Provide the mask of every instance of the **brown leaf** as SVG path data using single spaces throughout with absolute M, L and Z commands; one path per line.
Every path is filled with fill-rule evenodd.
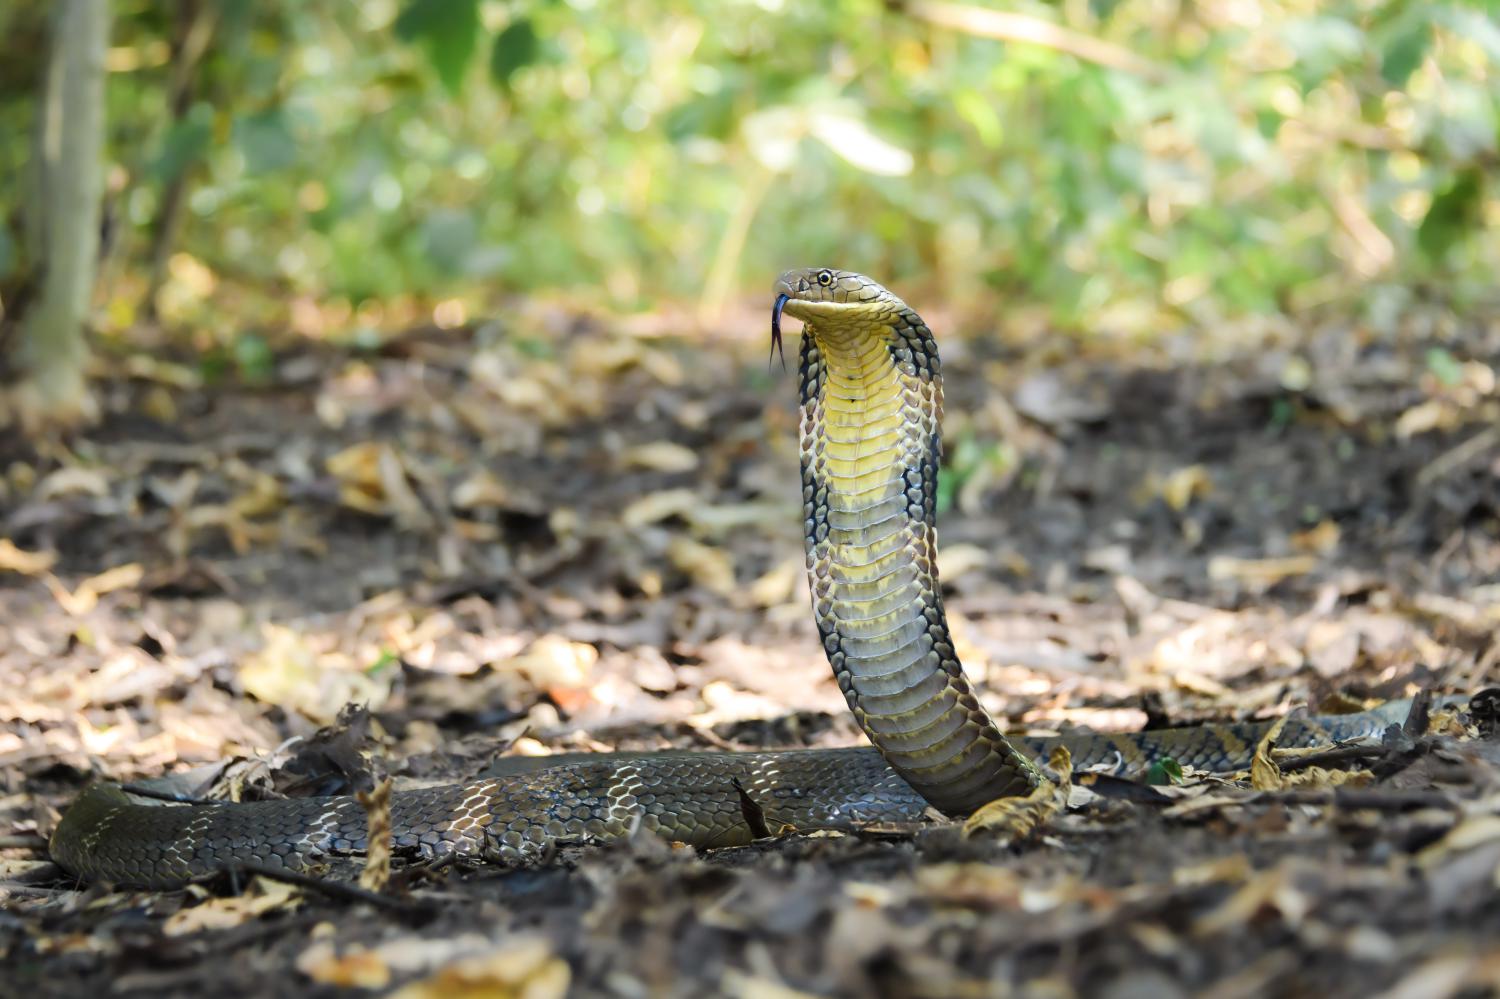
M 9 538 L 0 538 L 0 571 L 13 572 L 29 576 L 38 576 L 52 568 L 58 557 L 56 552 L 49 551 L 31 552 L 20 549 Z
M 301 905 L 303 900 L 299 888 L 264 878 L 257 877 L 252 880 L 248 890 L 239 895 L 221 898 L 210 898 L 197 905 L 179 910 L 165 921 L 162 931 L 168 936 L 180 936 L 207 930 L 220 930 L 234 927 L 269 912 L 291 910 Z
M 425 978 L 412 983 L 392 993 L 391 999 L 517 999 L 560 999 L 567 995 L 571 977 L 569 964 L 553 953 L 546 942 L 538 938 L 523 938 L 506 941 L 489 954 L 461 959 L 451 963 Z
M 637 467 L 663 472 L 687 472 L 696 468 L 700 462 L 697 453 L 686 447 L 671 441 L 662 440 L 630 448 L 621 455 L 621 463 L 628 467 Z

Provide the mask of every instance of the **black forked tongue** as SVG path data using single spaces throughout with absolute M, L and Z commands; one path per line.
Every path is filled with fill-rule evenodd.
M 773 307 L 771 323 L 771 330 L 772 336 L 771 355 L 780 354 L 783 371 L 787 370 L 784 352 L 781 327 L 781 317 L 785 305 L 789 300 L 789 296 L 785 294 L 779 294 Z M 768 365 L 770 362 L 770 357 L 768 357 Z

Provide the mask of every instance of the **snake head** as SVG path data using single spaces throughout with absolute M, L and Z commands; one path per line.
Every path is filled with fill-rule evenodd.
M 786 271 L 777 280 L 774 287 L 776 298 L 772 316 L 772 353 L 782 349 L 781 319 L 783 312 L 807 323 L 837 323 L 841 317 L 867 316 L 871 307 L 883 304 L 901 307 L 900 300 L 877 282 L 858 273 L 828 268 L 806 268 Z

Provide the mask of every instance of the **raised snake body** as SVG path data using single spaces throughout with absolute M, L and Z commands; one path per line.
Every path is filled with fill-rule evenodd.
M 395 847 L 429 857 L 460 855 L 514 864 L 534 862 L 562 844 L 605 841 L 642 828 L 701 847 L 744 844 L 760 830 L 852 828 L 866 823 L 918 820 L 929 805 L 957 816 L 995 798 L 1027 792 L 1041 779 L 1033 760 L 1060 739 L 1007 741 L 977 699 L 954 652 L 937 583 L 935 522 L 942 392 L 938 354 L 929 328 L 910 307 L 874 281 L 850 272 L 808 268 L 779 278 L 772 332 L 779 338 L 781 311 L 804 321 L 800 368 L 803 513 L 813 608 L 824 648 L 848 705 L 875 748 L 736 753 L 602 754 L 465 784 L 398 792 L 391 799 Z M 139 804 L 116 785 L 101 783 L 88 788 L 71 806 L 50 840 L 53 859 L 80 878 L 162 888 L 245 861 L 304 870 L 329 857 L 364 851 L 367 813 L 351 796 L 195 805 Z M 1246 723 L 1109 735 L 1080 734 L 1063 737 L 1077 766 L 1112 765 L 1117 772 L 1135 773 L 1162 756 L 1205 770 L 1244 768 L 1266 724 Z M 1277 741 L 1288 746 L 1373 736 L 1405 715 L 1404 703 L 1358 714 L 1292 719 Z

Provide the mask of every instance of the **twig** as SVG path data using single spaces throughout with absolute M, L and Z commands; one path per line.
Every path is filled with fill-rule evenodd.
M 1263 801 L 1288 804 L 1330 805 L 1350 809 L 1373 809 L 1385 811 L 1400 811 L 1419 808 L 1459 809 L 1459 804 L 1440 792 L 1415 790 L 1410 791 L 1358 788 L 1333 788 L 1329 789 L 1302 789 L 1261 793 L 1246 799 L 1246 803 Z
M 738 795 L 742 815 L 751 831 L 752 839 L 763 839 L 770 838 L 772 834 L 766 822 L 764 810 L 750 795 L 745 789 L 737 777 L 730 780 Z
M 1028 15 L 933 0 L 916 0 L 897 6 L 913 17 L 974 36 L 1035 45 L 1061 52 L 1092 63 L 1157 80 L 1167 77 L 1166 69 L 1122 47 Z
M 47 838 L 37 833 L 19 833 L 7 835 L 0 835 L 0 849 L 20 849 L 45 850 L 49 844 Z
M 250 861 L 233 861 L 206 875 L 193 879 L 191 883 L 204 883 L 226 875 L 234 879 L 250 874 L 308 889 L 342 901 L 362 902 L 393 911 L 409 911 L 414 908 L 428 908 L 425 902 L 413 899 L 399 899 L 361 888 L 355 885 Z
M 1417 485 L 1424 489 L 1428 487 L 1436 480 L 1441 478 L 1479 456 L 1492 447 L 1500 446 L 1500 426 L 1492 426 L 1478 433 L 1445 452 L 1422 468 L 1416 478 Z
M 222 800 L 208 799 L 191 796 L 176 792 L 161 790 L 140 785 L 126 783 L 118 785 L 122 791 L 134 796 L 143 797 L 172 803 L 194 805 L 222 805 L 231 803 Z

